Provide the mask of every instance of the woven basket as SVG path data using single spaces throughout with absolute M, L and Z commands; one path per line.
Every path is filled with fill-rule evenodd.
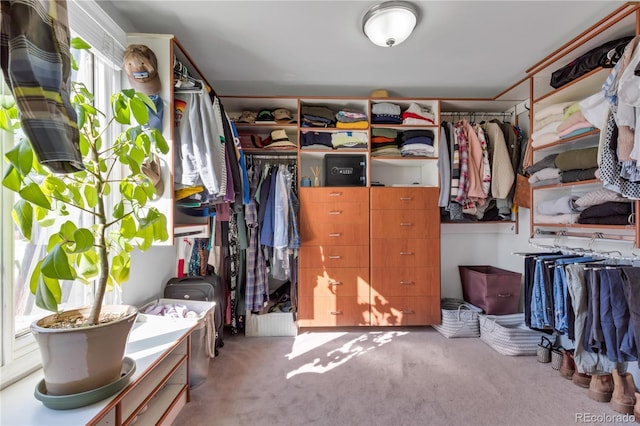
M 530 329 L 525 325 L 523 312 L 518 314 L 500 315 L 479 315 L 480 329 L 480 339 L 486 343 L 498 352 L 504 355 L 515 356 L 530 355 L 532 356 L 537 354 L 537 348 L 542 336 L 547 334 Z
M 445 298 L 441 300 L 442 325 L 434 325 L 433 327 L 444 336 L 448 338 L 455 338 L 480 337 L 480 330 L 478 314 L 482 312 L 481 309 L 460 299 L 449 298 Z

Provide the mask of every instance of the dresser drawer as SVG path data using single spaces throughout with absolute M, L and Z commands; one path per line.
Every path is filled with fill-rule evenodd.
M 440 294 L 440 268 L 436 266 L 432 267 L 409 268 L 387 267 L 372 267 L 371 272 L 371 281 L 372 297 L 379 294 L 381 297 L 394 296 L 436 296 Z
M 368 204 L 364 203 L 326 202 L 328 203 L 306 203 L 301 205 L 300 212 L 301 223 L 307 223 L 312 226 L 318 223 L 350 223 L 348 224 L 364 223 L 369 224 L 369 213 Z
M 298 280 L 299 292 L 299 297 L 330 297 L 359 296 L 362 298 L 368 298 L 370 289 L 369 282 L 369 270 L 366 268 L 331 268 L 329 269 L 317 268 L 312 269 L 300 268 Z
M 300 232 L 301 244 L 306 245 L 369 245 L 369 222 L 365 220 L 359 223 L 319 223 L 308 220 L 303 220 L 300 225 Z
M 440 263 L 440 239 L 372 239 L 372 266 L 406 267 L 408 268 L 431 267 L 439 267 Z
M 336 297 L 299 297 L 298 312 L 298 327 L 331 326 L 368 326 L 370 323 L 369 298 L 362 298 L 354 296 Z
M 371 213 L 371 218 L 372 238 L 438 238 L 440 233 L 439 211 L 431 210 L 424 211 L 420 210 L 410 210 L 373 210 Z M 439 217 L 434 218 L 435 214 Z
M 372 300 L 371 309 L 371 326 L 398 326 L 429 325 L 440 324 L 441 320 L 440 301 L 440 296 L 436 297 L 388 297 L 382 301 L 382 299 Z
M 360 267 L 368 268 L 369 264 L 369 245 L 365 246 L 301 246 L 299 253 L 299 268 L 329 268 Z
M 351 203 L 363 203 L 368 205 L 369 195 L 369 188 L 363 187 L 352 188 L 346 187 L 299 187 L 299 196 L 301 205 L 309 203 L 340 203 L 344 202 Z
M 439 191 L 439 187 L 371 187 L 371 207 L 373 210 L 402 209 L 432 210 L 439 211 L 438 205 Z

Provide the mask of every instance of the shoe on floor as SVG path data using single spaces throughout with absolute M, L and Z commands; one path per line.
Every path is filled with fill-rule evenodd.
M 607 402 L 611 401 L 614 389 L 614 381 L 611 373 L 601 372 L 594 372 L 591 377 L 588 394 L 588 397 L 593 400 L 600 402 Z
M 572 350 L 568 350 L 561 348 L 562 355 L 563 357 L 561 366 L 559 370 L 561 376 L 569 380 L 571 380 L 576 368 Z
M 572 380 L 574 384 L 580 387 L 585 388 L 589 388 L 590 386 L 591 379 L 591 375 L 584 373 L 580 373 L 579 371 L 575 371 L 572 377 Z
M 636 391 L 633 376 L 629 373 L 618 373 L 617 369 L 614 368 L 612 372 L 614 387 L 613 395 L 610 402 L 610 408 L 619 413 L 626 414 L 632 414 L 636 410 L 634 409 L 636 402 Z

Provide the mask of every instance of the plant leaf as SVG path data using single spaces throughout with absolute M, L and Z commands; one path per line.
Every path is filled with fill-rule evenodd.
M 34 211 L 35 213 L 35 218 L 38 224 L 42 227 L 49 227 L 55 223 L 55 216 L 49 214 L 51 211 L 42 208 L 36 205 Z
M 149 116 L 147 108 L 144 103 L 144 102 L 139 99 L 135 97 L 130 100 L 130 108 L 133 114 L 136 121 L 141 125 L 147 124 L 149 120 Z
M 89 44 L 79 37 L 73 37 L 70 41 L 70 47 L 74 49 L 82 50 L 86 50 L 91 48 L 91 44 L 90 46 Z
M 130 115 L 129 106 L 120 94 L 116 94 L 112 96 L 112 106 L 115 120 L 121 124 L 130 125 Z
M 24 138 L 4 155 L 10 163 L 19 171 L 22 176 L 26 176 L 31 171 L 33 162 L 33 151 L 29 142 Z
M 136 234 L 136 225 L 135 220 L 130 216 L 126 216 L 122 221 L 120 227 L 120 233 L 124 239 L 129 239 L 134 238 Z
M 94 238 L 93 233 L 88 229 L 84 228 L 80 228 L 75 231 L 74 235 L 75 243 L 75 247 L 74 252 L 77 253 L 84 252 L 88 250 L 93 246 L 94 242 Z
M 123 89 L 121 92 L 122 94 L 128 98 L 132 98 L 134 97 L 136 92 L 135 91 L 134 89 Z
M 4 109 L 0 109 L 0 129 L 5 130 L 11 132 L 13 131 L 8 114 Z
M 167 230 L 167 222 L 165 214 L 160 214 L 158 219 L 153 224 L 153 229 L 154 239 L 157 241 L 164 241 L 168 240 L 169 236 Z
M 163 154 L 165 154 L 169 152 L 169 146 L 166 140 L 162 134 L 158 129 L 152 128 L 154 129 L 151 129 L 150 133 L 155 143 L 156 149 L 157 149 Z
M 124 205 L 122 201 L 120 201 L 115 204 L 113 213 L 113 217 L 117 219 L 123 217 L 124 213 Z
M 15 192 L 19 192 L 22 182 L 22 178 L 17 169 L 13 165 L 9 164 L 6 172 L 2 182 L 3 186 Z
M 97 190 L 94 186 L 90 185 L 86 185 L 84 188 L 84 193 L 87 203 L 87 205 L 91 208 L 95 207 L 98 203 L 98 194 Z
M 64 241 L 72 242 L 75 241 L 74 238 L 75 231 L 77 230 L 77 227 L 74 222 L 70 221 L 65 221 L 60 227 L 59 232 L 58 232 Z
M 28 240 L 30 241 L 32 236 L 33 216 L 33 209 L 31 204 L 26 201 L 22 200 L 18 200 L 15 204 L 11 214 L 14 221 L 20 230 L 21 234 Z
M 121 252 L 113 258 L 110 274 L 117 283 L 122 283 L 128 280 L 130 271 L 130 258 L 129 254 L 125 252 Z
M 84 108 L 83 109 L 82 104 L 76 104 L 75 106 L 75 110 L 77 114 L 77 122 L 78 128 L 82 129 L 83 128 L 85 123 L 86 123 L 86 112 Z
M 140 92 L 136 92 L 134 97 L 140 100 L 154 112 L 157 112 L 156 106 L 149 96 L 144 93 Z
M 80 138 L 79 143 L 80 151 L 83 157 L 87 155 L 89 151 L 89 143 L 85 135 L 81 132 L 80 134 Z
M 98 276 L 99 271 L 98 267 L 97 256 L 94 250 L 90 250 L 82 253 L 78 256 L 77 265 L 77 273 L 85 279 L 90 279 Z
M 146 194 L 144 190 L 141 186 L 136 186 L 134 190 L 134 192 L 133 196 L 139 204 L 141 208 L 142 207 L 146 204 L 148 199 Z
M 76 275 L 70 264 L 67 255 L 59 243 L 44 257 L 41 269 L 43 275 L 51 278 L 55 278 L 65 280 L 74 280 Z
M 19 194 L 23 199 L 41 207 L 51 210 L 51 205 L 49 199 L 45 195 L 37 184 L 32 182 L 22 188 L 19 192 Z

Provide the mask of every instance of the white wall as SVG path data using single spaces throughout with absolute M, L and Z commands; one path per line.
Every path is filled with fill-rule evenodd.
M 529 209 L 520 209 L 519 216 L 519 234 L 515 233 L 515 224 L 511 223 L 491 224 L 478 223 L 464 224 L 443 224 L 441 228 L 441 291 L 442 297 L 462 298 L 462 291 L 458 267 L 460 265 L 488 265 L 516 272 L 524 273 L 524 265 L 523 258 L 512 253 L 534 251 L 528 243 L 529 235 Z
M 131 258 L 131 264 L 130 279 L 126 282 L 122 284 L 122 297 L 123 303 L 140 306 L 151 299 L 162 297 L 164 286 L 170 278 L 176 276 L 177 264 L 177 244 L 176 246 L 158 247 L 153 247 L 145 252 L 133 251 Z

